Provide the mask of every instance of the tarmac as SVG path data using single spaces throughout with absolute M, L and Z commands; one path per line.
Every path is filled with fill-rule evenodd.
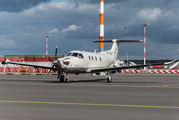
M 0 119 L 3 120 L 107 120 L 111 119 L 116 120 L 167 120 L 178 120 L 179 116 L 179 74 L 144 74 L 146 73 L 134 74 L 118 73 L 112 75 L 113 82 L 109 83 L 105 80 L 105 76 L 92 76 L 89 74 L 69 75 L 70 79 L 70 83 L 61 83 L 56 79 L 57 75 L 48 75 L 50 76 L 42 75 L 0 75 Z

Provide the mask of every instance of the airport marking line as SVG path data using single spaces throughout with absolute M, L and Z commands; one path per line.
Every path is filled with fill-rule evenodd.
M 175 86 L 179 86 L 179 84 L 169 84 L 167 85 L 145 85 L 148 87 L 166 87 Z
M 169 109 L 167 108 L 174 109 L 179 109 L 179 107 L 169 106 L 156 106 L 140 105 L 128 105 L 112 104 L 101 104 L 85 103 L 72 103 L 56 102 L 45 102 L 29 101 L 12 101 L 4 100 L 0 100 L 0 103 L 20 103 L 35 104 L 48 104 L 63 105 L 74 105 L 89 106 L 99 106 L 114 107 L 128 107 L 143 108 L 158 108 Z

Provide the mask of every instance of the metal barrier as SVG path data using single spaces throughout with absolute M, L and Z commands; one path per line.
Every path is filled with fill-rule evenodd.
M 24 55 L 26 56 L 17 56 L 19 57 L 15 56 L 11 57 L 10 56 L 6 57 L 0 57 L 0 61 L 1 62 L 8 59 L 13 62 L 19 62 L 27 64 L 41 65 L 50 66 L 51 68 L 51 61 L 55 60 L 55 57 L 53 56 L 46 56 L 46 57 L 45 59 L 42 55 L 36 56 L 29 56 L 31 57 Z M 48 71 L 48 69 L 39 68 L 35 69 L 36 68 L 31 67 L 16 65 L 9 64 L 3 65 L 0 63 L 0 68 L 0 72 L 9 73 L 47 73 Z M 59 56 L 56 58 L 60 58 L 64 56 Z M 50 73 L 57 73 L 52 71 L 51 71 Z

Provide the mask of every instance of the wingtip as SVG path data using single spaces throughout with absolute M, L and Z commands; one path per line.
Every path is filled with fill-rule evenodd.
M 6 64 L 6 61 L 2 61 L 1 64 L 4 64 L 2 65 Z
M 165 64 L 167 65 L 172 63 L 178 60 L 174 59 L 174 60 L 170 62 L 166 62 Z

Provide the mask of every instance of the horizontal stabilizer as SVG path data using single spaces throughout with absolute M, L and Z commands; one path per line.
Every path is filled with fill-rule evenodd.
M 112 43 L 117 42 L 118 43 L 122 43 L 135 42 L 144 42 L 141 40 L 122 40 L 112 39 L 114 40 L 110 40 L 98 41 L 96 40 L 92 42 L 98 43 L 102 43 L 100 42 L 107 43 Z

